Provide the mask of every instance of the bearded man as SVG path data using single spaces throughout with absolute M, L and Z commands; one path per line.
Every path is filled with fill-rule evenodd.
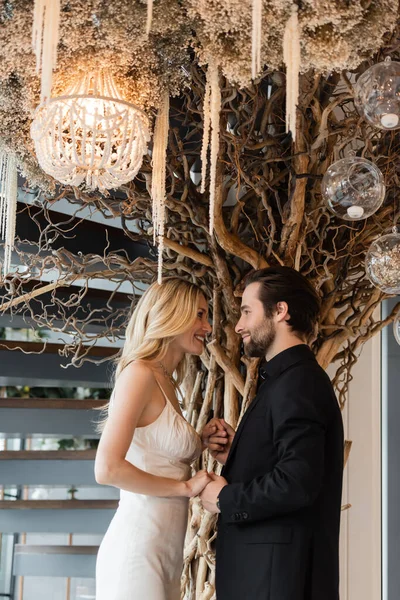
M 240 318 L 235 330 L 242 337 L 246 356 L 266 358 L 260 369 L 260 382 L 256 396 L 245 413 L 236 432 L 222 419 L 213 419 L 206 425 L 202 436 L 212 455 L 224 465 L 221 476 L 215 475 L 201 495 L 203 506 L 212 513 L 219 513 L 216 549 L 216 586 L 217 600 L 339 600 L 339 530 L 341 503 L 343 463 L 343 428 L 340 410 L 329 377 L 319 365 L 307 343 L 314 337 L 320 310 L 320 299 L 310 283 L 295 270 L 285 267 L 275 267 L 252 272 L 245 281 Z

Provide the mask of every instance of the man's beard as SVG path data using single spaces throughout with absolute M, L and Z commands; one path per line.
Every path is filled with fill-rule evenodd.
M 244 346 L 246 356 L 251 357 L 265 357 L 269 348 L 270 348 L 274 341 L 276 336 L 276 329 L 273 322 L 267 322 L 250 332 L 249 330 L 250 340 Z

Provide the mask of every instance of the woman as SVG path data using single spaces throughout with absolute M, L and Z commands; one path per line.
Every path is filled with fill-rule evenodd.
M 152 284 L 139 301 L 127 327 L 125 344 L 116 372 L 116 382 L 96 457 L 95 474 L 98 483 L 117 487 L 121 490 L 119 506 L 99 549 L 96 572 L 97 600 L 180 600 L 180 579 L 183 562 L 183 547 L 188 515 L 188 499 L 199 494 L 210 480 L 206 471 L 200 471 L 190 479 L 190 464 L 200 455 L 202 448 L 200 437 L 182 415 L 176 393 L 185 373 L 185 356 L 189 354 L 199 355 L 203 352 L 205 337 L 211 330 L 208 320 L 207 302 L 199 287 L 177 278 L 168 278 L 160 285 Z M 178 375 L 175 381 L 172 376 L 175 371 Z

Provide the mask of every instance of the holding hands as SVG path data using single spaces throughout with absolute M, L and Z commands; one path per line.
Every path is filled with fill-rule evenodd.
M 221 512 L 220 511 L 217 504 L 218 497 L 223 487 L 229 484 L 225 478 L 214 473 L 209 473 L 211 480 L 201 493 L 200 497 L 203 507 L 209 512 L 213 514 Z
M 206 470 L 201 470 L 193 477 L 187 481 L 184 482 L 186 492 L 184 496 L 191 498 L 199 495 L 204 508 L 211 513 L 216 513 L 220 512 L 216 503 L 220 492 L 223 487 L 228 484 L 227 480 L 223 477 L 211 472 L 209 474 Z
M 227 480 L 223 477 L 203 470 L 198 472 L 195 476 L 185 483 L 187 490 L 187 497 L 193 497 L 199 495 L 204 508 L 208 511 L 214 514 L 220 512 L 217 506 L 217 502 L 219 494 L 222 488 L 228 484 Z M 201 436 L 204 449 L 208 448 L 212 456 L 221 464 L 225 464 L 230 450 L 235 433 L 235 430 L 223 419 L 213 418 L 204 428 Z
M 212 456 L 221 464 L 225 464 L 235 435 L 235 431 L 224 419 L 212 418 L 204 428 L 201 436 L 203 445 L 203 449 L 208 448 Z
M 201 501 L 205 509 L 213 514 L 220 512 L 217 506 L 217 502 L 219 494 L 222 488 L 229 484 L 225 478 L 214 473 L 209 473 L 205 470 L 201 470 L 193 477 L 185 482 L 186 496 L 190 498 L 196 496 L 200 496 Z M 213 418 L 204 428 L 201 437 L 204 449 L 208 448 L 211 455 L 221 464 L 225 464 L 235 435 L 235 430 L 223 419 Z
M 210 474 L 205 470 L 201 470 L 196 473 L 194 477 L 184 482 L 186 491 L 185 496 L 191 498 L 199 495 L 203 490 L 212 480 L 211 474 Z

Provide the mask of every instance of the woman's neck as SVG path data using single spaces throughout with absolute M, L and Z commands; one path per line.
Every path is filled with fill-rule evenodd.
M 174 373 L 184 356 L 184 352 L 170 348 L 167 352 L 163 359 L 155 362 L 161 363 L 167 372 L 171 375 Z

